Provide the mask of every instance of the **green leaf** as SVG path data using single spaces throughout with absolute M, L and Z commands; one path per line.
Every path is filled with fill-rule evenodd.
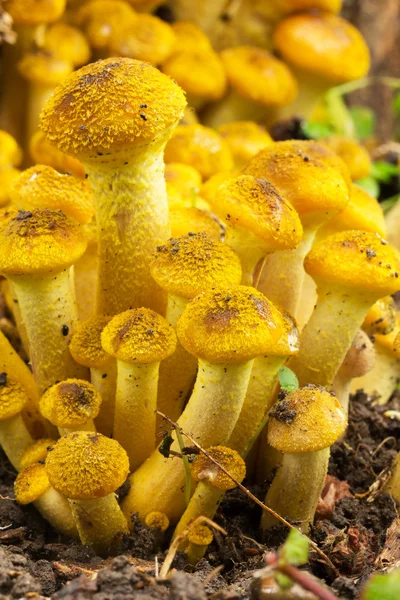
M 349 110 L 354 126 L 355 136 L 360 140 L 364 140 L 371 136 L 375 132 L 376 120 L 375 114 L 373 110 L 367 107 L 363 106 L 355 106 L 349 109 Z
M 400 596 L 400 569 L 396 569 L 388 573 L 375 575 L 370 579 L 364 588 L 362 596 L 362 600 L 399 600 Z
M 279 552 L 280 559 L 294 566 L 299 566 L 307 563 L 309 550 L 309 539 L 298 531 L 297 529 L 292 529 L 289 534 L 285 542 Z
M 387 183 L 393 178 L 391 177 L 398 175 L 400 172 L 398 166 L 385 161 L 377 161 L 372 164 L 371 169 L 370 175 L 375 179 L 382 182 Z
M 329 124 L 321 122 L 314 121 L 304 121 L 301 126 L 302 131 L 308 139 L 317 139 L 324 138 L 329 136 L 333 133 L 333 129 Z
M 292 391 L 299 388 L 299 383 L 296 374 L 292 370 L 285 366 L 284 366 L 279 369 L 279 373 L 278 375 L 281 388 L 288 392 Z
M 362 179 L 360 179 L 354 182 L 357 185 L 363 189 L 375 198 L 379 198 L 380 188 L 378 182 L 371 176 L 369 176 Z
M 396 116 L 400 116 L 400 93 L 399 93 L 397 94 L 396 94 L 393 100 L 392 109 Z
M 335 88 L 328 91 L 324 98 L 325 105 L 327 109 L 329 117 L 329 122 L 336 133 L 345 135 L 350 137 L 354 137 L 355 131 L 354 123 L 349 110 L 341 94 L 338 94 Z
M 293 582 L 287 575 L 277 572 L 275 574 L 275 579 L 281 590 L 285 590 L 289 589 L 293 586 Z
M 397 194 L 381 202 L 380 205 L 385 215 L 400 201 L 400 194 Z

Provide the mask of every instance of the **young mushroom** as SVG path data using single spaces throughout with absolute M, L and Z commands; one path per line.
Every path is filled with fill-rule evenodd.
M 84 432 L 75 432 L 61 438 L 49 451 L 45 464 L 47 476 L 52 487 L 58 492 L 69 499 L 75 521 L 82 543 L 92 547 L 101 556 L 120 545 L 122 535 L 128 531 L 128 525 L 120 509 L 114 492 L 123 484 L 129 472 L 129 462 L 126 452 L 116 441 L 99 434 Z
M 238 169 L 245 167 L 250 160 L 266 147 L 274 142 L 271 137 L 264 127 L 253 121 L 234 121 L 229 123 L 224 124 L 217 128 L 218 133 L 222 136 L 230 148 L 232 156 L 234 160 L 234 167 Z
M 265 504 L 283 517 L 299 525 L 300 531 L 307 532 L 313 521 L 316 507 L 326 479 L 331 445 L 343 434 L 346 426 L 346 417 L 336 397 L 320 386 L 307 385 L 289 393 L 274 405 L 270 412 L 268 427 L 268 439 L 270 444 L 284 454 L 282 463 L 266 495 Z M 278 522 L 270 513 L 263 511 L 261 525 L 264 530 L 270 528 Z
M 150 275 L 149 265 L 155 246 L 169 238 L 168 204 L 163 169 L 163 153 L 165 145 L 183 113 L 186 104 L 183 92 L 177 84 L 149 64 L 126 58 L 113 58 L 99 61 L 79 69 L 57 88 L 42 113 L 41 128 L 52 143 L 65 152 L 79 158 L 84 165 L 94 192 L 98 233 L 98 248 L 99 264 L 97 298 L 97 313 L 113 315 L 133 307 L 146 306 L 162 313 L 165 308 L 165 296 Z M 86 111 L 90 105 L 90 116 Z
M 396 315 L 397 311 L 396 304 L 392 296 L 385 296 L 377 301 L 371 308 L 364 320 L 362 327 L 365 332 L 371 337 L 379 334 L 384 336 L 390 334 L 396 327 Z
M 33 443 L 33 439 L 30 434 L 23 420 L 21 413 L 27 401 L 27 396 L 22 386 L 17 383 L 8 376 L 6 372 L 0 373 L 0 445 L 3 449 L 7 457 L 16 470 L 20 470 L 22 457 L 26 449 Z

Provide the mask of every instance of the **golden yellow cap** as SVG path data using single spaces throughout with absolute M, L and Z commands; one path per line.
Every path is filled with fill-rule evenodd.
M 61 428 L 74 428 L 84 425 L 89 420 L 96 418 L 99 414 L 102 401 L 101 396 L 96 387 L 87 381 L 76 379 L 68 379 L 52 386 L 44 393 L 40 400 L 40 410 L 42 415 L 46 418 L 54 425 Z
M 193 478 L 197 481 L 202 481 L 208 483 L 214 487 L 225 491 L 231 489 L 235 488 L 237 484 L 224 472 L 205 454 L 201 453 L 190 464 L 190 470 Z M 240 484 L 246 475 L 246 466 L 244 461 L 236 450 L 222 446 L 207 447 L 207 454 L 213 458 L 237 480 Z
M 266 252 L 295 248 L 301 240 L 303 235 L 303 229 L 298 213 L 282 194 L 276 189 L 274 185 L 265 179 L 254 177 L 250 175 L 242 175 L 225 183 L 220 186 L 212 203 L 212 210 L 234 228 L 238 226 L 246 228 L 254 234 L 260 241 Z
M 156 363 L 161 361 L 174 353 L 176 345 L 176 336 L 174 330 L 165 318 L 150 309 L 141 308 L 128 310 L 113 317 L 103 330 L 101 337 L 103 349 L 112 356 L 120 360 L 137 364 L 145 364 Z
M 18 62 L 17 67 L 20 74 L 26 79 L 36 84 L 43 86 L 53 87 L 64 81 L 73 71 L 73 64 L 69 61 L 63 60 L 46 51 L 35 51 L 24 55 L 22 59 Z
M 124 483 L 129 472 L 129 460 L 125 451 L 118 442 L 100 434 L 88 432 L 74 432 L 59 439 L 48 454 L 46 460 L 46 472 L 51 485 L 59 492 L 68 498 L 79 500 L 100 498 L 112 493 Z
M 198 233 L 170 239 L 165 245 L 158 247 L 155 257 L 150 266 L 151 274 L 157 283 L 169 293 L 188 299 L 192 299 L 200 293 L 214 286 L 227 287 L 240 284 L 242 273 L 241 264 L 239 259 L 235 253 L 227 244 L 210 237 L 203 233 Z
M 50 141 L 61 150 L 82 159 L 108 162 L 113 160 L 105 151 L 121 151 L 154 141 L 177 123 L 183 114 L 186 103 L 184 94 L 180 87 L 168 77 L 147 63 L 127 58 L 108 58 L 85 66 L 71 74 L 64 83 L 57 87 L 43 110 L 41 118 L 41 128 Z
M 176 238 L 191 234 L 195 234 L 204 233 L 208 236 L 217 240 L 220 240 L 223 230 L 222 225 L 215 216 L 208 211 L 197 208 L 194 206 L 182 206 L 176 205 L 169 208 L 169 217 L 172 237 Z
M 347 166 L 352 180 L 355 181 L 369 176 L 371 168 L 371 159 L 367 149 L 356 140 L 349 137 L 333 135 L 318 141 L 326 145 L 342 159 Z
M 360 32 L 347 21 L 335 15 L 327 13 L 308 13 L 289 16 L 281 21 L 275 30 L 273 38 L 275 46 L 286 61 L 303 70 L 308 71 L 333 82 L 342 82 L 351 81 L 365 76 L 368 72 L 370 64 L 370 57 L 367 45 Z
M 188 352 L 199 358 L 215 364 L 232 363 L 240 363 L 268 353 L 272 353 L 284 331 L 284 324 L 281 312 L 266 298 L 254 288 L 243 286 L 235 286 L 230 288 L 212 289 L 201 293 L 190 302 L 185 309 L 177 324 L 177 333 L 179 340 Z
M 187 537 L 188 542 L 196 546 L 207 546 L 212 543 L 213 538 L 213 534 L 211 529 L 207 525 L 197 523 L 191 526 L 188 532 Z
M 329 447 L 344 433 L 346 426 L 346 417 L 337 398 L 322 387 L 310 384 L 289 393 L 281 400 L 277 401 L 269 412 L 268 433 L 268 442 L 279 451 L 285 453 L 304 453 L 317 451 Z
M 40 25 L 53 22 L 59 19 L 65 11 L 66 4 L 66 0 L 8 0 L 7 3 L 6 9 L 13 19 L 16 24 L 21 25 Z
M 182 21 L 177 21 L 171 25 L 176 36 L 175 44 L 173 49 L 174 53 L 185 52 L 192 50 L 206 51 L 212 49 L 210 41 L 206 34 L 198 26 L 193 23 Z
M 63 269 L 75 263 L 82 255 L 86 249 L 87 243 L 80 225 L 60 211 L 53 211 L 46 209 L 36 209 L 32 211 L 20 211 L 0 228 L 0 272 L 6 276 L 19 275 L 34 275 Z
M 169 519 L 165 513 L 158 511 L 152 511 L 146 515 L 145 520 L 145 525 L 152 529 L 159 529 L 163 532 L 167 530 L 169 526 Z
M 206 181 L 202 185 L 200 189 L 200 194 L 210 205 L 213 201 L 216 193 L 220 186 L 225 182 L 231 179 L 235 174 L 231 171 L 222 171 L 224 172 L 219 172 L 213 175 Z
M 43 495 L 50 486 L 44 464 L 37 463 L 29 466 L 19 473 L 14 483 L 14 492 L 16 501 L 20 504 L 24 505 L 34 502 Z
M 24 407 L 28 399 L 25 391 L 22 386 L 8 377 L 7 373 L 0 373 L 0 421 L 2 421 L 13 417 L 20 413 Z
M 67 215 L 82 224 L 90 223 L 95 213 L 94 205 L 93 192 L 87 181 L 67 174 L 61 174 L 49 165 L 37 165 L 22 172 L 12 187 L 12 200 L 16 207 L 23 210 L 46 209 L 63 211 Z
M 390 352 L 399 352 L 397 345 L 398 341 L 397 339 L 400 332 L 400 316 L 398 313 L 397 315 L 395 326 L 391 332 L 385 335 L 379 333 L 374 336 L 375 345 L 386 349 Z
M 11 190 L 14 183 L 19 177 L 21 172 L 17 169 L 11 168 L 6 168 L 3 170 L 0 169 L 0 208 L 6 206 L 10 203 L 11 199 Z
M 374 303 L 363 322 L 363 328 L 367 331 L 369 335 L 373 335 L 377 334 L 386 335 L 392 332 L 396 326 L 396 318 L 397 308 L 394 299 L 390 296 L 385 296 Z
M 101 334 L 104 328 L 112 318 L 108 316 L 95 315 L 86 320 L 77 323 L 70 341 L 69 349 L 72 356 L 76 362 L 90 368 L 98 369 L 107 366 L 112 362 L 112 358 L 103 348 L 101 342 Z
M 49 438 L 43 438 L 36 441 L 27 448 L 24 453 L 21 459 L 20 464 L 22 470 L 36 463 L 44 461 L 48 453 L 48 449 L 56 443 L 56 440 Z
M 203 179 L 207 179 L 219 171 L 228 171 L 233 168 L 233 160 L 228 146 L 218 133 L 212 129 L 199 124 L 195 124 L 184 126 L 178 126 L 166 146 L 165 151 L 165 163 L 178 162 L 190 165 L 197 169 L 200 173 Z
M 218 132 L 226 142 L 229 147 L 235 163 L 235 168 L 243 168 L 256 154 L 274 142 L 264 127 L 252 121 L 236 121 L 224 124 L 217 128 Z
M 29 143 L 29 152 L 35 164 L 43 164 L 51 166 L 55 169 L 63 173 L 68 173 L 80 178 L 85 177 L 85 171 L 83 165 L 79 160 L 60 151 L 46 139 L 42 131 L 37 131 L 32 137 Z
M 165 178 L 167 185 L 170 185 L 177 189 L 182 195 L 191 198 L 198 193 L 202 182 L 201 176 L 198 170 L 188 164 L 176 163 L 171 162 L 165 165 Z
M 78 67 L 89 62 L 91 54 L 91 50 L 88 42 L 84 34 L 77 28 L 67 24 L 59 22 L 46 29 L 44 34 L 43 47 L 46 50 L 54 54 L 58 59 L 72 63 L 73 67 Z
M 122 0 L 90 0 L 85 2 L 74 12 L 73 17 L 74 23 L 84 31 L 92 48 L 98 51 L 108 50 L 111 37 L 115 31 L 119 29 L 122 23 L 128 22 L 132 20 L 136 17 L 136 13 L 132 7 L 126 2 Z
M 22 151 L 14 137 L 5 131 L 0 129 L 0 171 L 4 168 L 13 167 L 18 166 L 22 161 L 23 156 Z
M 345 231 L 330 236 L 316 244 L 305 258 L 304 267 L 307 273 L 315 279 L 347 286 L 355 290 L 360 289 L 378 294 L 378 298 L 387 295 L 392 294 L 400 289 L 400 252 L 390 245 L 376 233 L 357 231 Z
M 229 84 L 241 95 L 246 99 L 268 106 L 283 106 L 291 103 L 297 95 L 297 82 L 286 64 L 276 58 L 264 49 L 250 46 L 239 46 L 223 50 L 220 55 L 225 67 Z

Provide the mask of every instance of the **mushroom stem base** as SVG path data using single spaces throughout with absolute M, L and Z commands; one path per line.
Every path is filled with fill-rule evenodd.
M 99 392 L 102 398 L 102 402 L 99 415 L 95 418 L 95 425 L 98 432 L 109 437 L 112 437 L 114 419 L 115 407 L 116 381 L 117 373 L 116 363 L 115 362 L 103 368 L 90 368 L 91 378 L 91 382 Z
M 77 528 L 74 521 L 70 505 L 67 499 L 53 488 L 49 487 L 34 503 L 35 506 L 40 513 L 52 526 L 55 530 L 64 535 L 78 538 L 78 533 Z
M 16 416 L 0 421 L 0 445 L 3 449 L 8 459 L 17 471 L 21 471 L 21 459 L 24 453 L 27 449 L 34 441 L 25 425 L 21 415 L 17 414 Z

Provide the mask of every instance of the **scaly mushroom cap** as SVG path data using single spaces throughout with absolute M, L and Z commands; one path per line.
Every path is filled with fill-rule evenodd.
M 176 336 L 174 330 L 165 318 L 150 309 L 142 308 L 128 310 L 113 317 L 101 334 L 103 349 L 112 356 L 120 360 L 137 364 L 145 364 L 156 363 L 161 361 L 174 353 L 176 346 Z
M 7 373 L 0 373 L 0 421 L 2 421 L 13 417 L 20 413 L 24 407 L 28 399 L 25 390 L 19 384 L 8 377 Z
M 238 168 L 244 166 L 257 154 L 266 147 L 274 142 L 266 130 L 260 125 L 252 121 L 237 121 L 224 124 L 218 127 L 217 131 L 227 143 L 230 149 L 236 165 Z
M 82 500 L 100 498 L 112 493 L 124 483 L 129 472 L 129 460 L 126 452 L 118 442 L 100 434 L 96 434 L 89 432 L 75 432 L 59 439 L 55 445 L 48 454 L 46 460 L 46 472 L 51 485 L 59 492 L 70 499 Z
M 73 15 L 74 23 L 84 30 L 91 46 L 96 50 L 108 50 L 108 46 L 112 35 L 115 30 L 119 29 L 122 23 L 133 20 L 136 16 L 136 12 L 127 2 L 119 0 L 92 0 L 82 4 Z
M 333 215 L 344 209 L 349 199 L 349 189 L 343 174 L 347 169 L 342 160 L 327 148 L 313 141 L 306 141 L 288 140 L 290 141 L 277 142 L 266 148 L 248 163 L 241 173 L 267 179 L 271 183 L 291 202 L 300 216 L 321 211 L 325 214 L 329 213 Z
M 228 171 L 233 168 L 233 162 L 231 154 L 227 145 L 220 135 L 212 129 L 199 124 L 195 124 L 184 126 L 178 126 L 174 132 L 165 149 L 165 163 L 178 162 L 190 165 L 197 169 L 200 173 L 203 179 L 207 179 L 219 171 Z
M 264 49 L 250 46 L 239 46 L 223 50 L 220 55 L 226 71 L 229 84 L 243 97 L 266 106 L 284 106 L 293 101 L 297 93 L 297 85 L 296 81 L 287 65 L 273 56 Z
M 172 237 L 175 238 L 194 233 L 204 233 L 208 236 L 217 240 L 221 239 L 222 227 L 217 218 L 213 216 L 210 212 L 193 207 L 183 206 L 174 206 L 169 208 L 169 217 Z
M 80 178 L 84 178 L 85 172 L 83 165 L 79 160 L 64 153 L 59 150 L 46 139 L 42 131 L 38 130 L 32 137 L 29 144 L 29 152 L 33 160 L 37 164 L 43 164 L 51 166 L 57 170 L 64 173 L 70 173 L 75 176 Z
M 177 323 L 177 333 L 179 340 L 188 352 L 199 358 L 203 359 L 215 364 L 230 363 L 240 363 L 268 353 L 274 350 L 285 329 L 285 324 L 281 312 L 257 290 L 251 287 L 241 286 L 236 286 L 230 288 L 204 291 L 189 303 Z
M 17 67 L 20 74 L 26 79 L 35 84 L 52 87 L 57 85 L 66 79 L 73 72 L 73 66 L 71 62 L 63 60 L 45 51 L 35 51 L 24 55 L 22 59 L 18 62 Z
M 370 174 L 371 166 L 371 159 L 367 149 L 358 142 L 358 141 L 348 137 L 336 135 L 332 135 L 327 138 L 320 139 L 319 141 L 327 146 L 341 158 L 347 166 L 352 180 L 354 181 L 366 177 Z
M 198 194 L 202 181 L 201 175 L 196 168 L 186 164 L 172 162 L 165 165 L 165 179 L 167 186 L 172 186 L 184 196 L 190 197 L 192 199 L 194 195 Z
M 18 166 L 22 161 L 23 156 L 22 151 L 13 136 L 5 131 L 0 129 L 0 170 L 6 167 L 14 166 Z
M 112 318 L 108 316 L 95 315 L 86 320 L 77 323 L 69 345 L 69 349 L 72 356 L 76 362 L 89 368 L 93 368 L 97 369 L 102 368 L 108 365 L 112 362 L 112 358 L 103 348 L 101 342 L 101 334 L 104 328 Z
M 344 433 L 346 426 L 346 417 L 337 398 L 322 387 L 310 384 L 286 394 L 284 399 L 277 402 L 269 412 L 268 433 L 268 442 L 279 451 L 285 453 L 304 453 L 318 451 L 329 447 Z
M 19 473 L 14 483 L 14 492 L 16 501 L 20 504 L 24 505 L 34 502 L 43 495 L 50 486 L 49 480 L 47 476 L 44 464 L 36 463 L 27 467 Z
M 183 91 L 177 84 L 149 64 L 127 58 L 108 58 L 88 65 L 76 71 L 63 83 L 57 87 L 42 112 L 41 127 L 47 137 L 62 151 L 86 160 L 99 158 L 98 153 L 104 150 L 120 150 L 149 143 L 159 137 L 165 136 L 165 130 L 175 125 L 182 116 L 186 103 Z M 100 161 L 106 160 L 105 156 L 100 156 Z
M 369 51 L 365 41 L 359 31 L 347 21 L 337 16 L 326 13 L 318 14 L 308 13 L 290 16 L 280 21 L 273 35 L 273 40 L 276 47 L 285 60 L 299 68 L 313 73 L 334 82 L 342 82 L 351 81 L 365 76 L 369 70 L 370 62 Z
M 314 245 L 312 249 L 305 258 L 304 265 L 306 272 L 314 278 L 344 285 L 356 289 L 374 292 L 381 296 L 392 294 L 400 289 L 400 253 L 377 234 L 359 231 L 346 231 L 332 235 Z
M 60 211 L 53 211 L 46 209 L 36 209 L 32 211 L 20 211 L 0 228 L 0 272 L 6 276 L 19 275 L 38 275 L 45 272 L 61 270 L 75 263 L 85 251 L 87 243 L 80 225 Z
M 212 49 L 210 41 L 206 34 L 196 25 L 192 23 L 183 21 L 178 21 L 172 24 L 172 28 L 176 36 L 175 44 L 173 49 L 174 53 L 191 51 L 192 50 L 206 51 Z
M 395 301 L 391 296 L 387 296 L 380 299 L 372 306 L 363 322 L 363 328 L 367 330 L 369 335 L 381 334 L 382 335 L 387 335 L 393 331 L 396 325 L 396 314 L 397 310 Z
M 45 31 L 44 35 L 43 46 L 44 49 L 53 53 L 61 60 L 70 62 L 74 67 L 78 67 L 90 61 L 91 50 L 87 40 L 83 33 L 77 28 L 64 23 L 55 23 Z
M 37 165 L 22 172 L 18 179 L 14 183 L 12 189 L 12 201 L 19 209 L 28 210 L 39 209 L 61 210 L 68 216 L 83 224 L 89 223 L 94 215 L 94 203 L 92 190 L 87 181 L 67 174 L 61 174 L 51 167 L 44 165 Z
M 170 294 L 189 299 L 193 298 L 203 291 L 217 285 L 221 287 L 229 287 L 240 283 L 242 274 L 241 263 L 235 252 L 226 244 L 208 236 L 204 233 L 198 233 L 170 239 L 165 245 L 158 247 L 155 257 L 150 266 L 151 274 L 157 283 Z
M 215 213 L 233 226 L 237 225 L 246 228 L 256 236 L 267 252 L 295 248 L 301 240 L 303 235 L 303 229 L 299 216 L 293 207 L 272 183 L 262 178 L 257 178 L 250 175 L 242 175 L 225 183 L 220 186 L 212 203 L 212 208 Z
M 359 330 L 356 335 L 340 367 L 339 372 L 341 376 L 350 379 L 363 376 L 371 370 L 374 366 L 376 353 L 374 345 L 368 336 L 364 331 Z
M 146 515 L 145 520 L 145 525 L 152 529 L 159 529 L 163 532 L 167 530 L 169 526 L 169 520 L 166 514 L 162 512 L 158 511 L 152 511 Z
M 212 543 L 213 538 L 213 534 L 211 530 L 208 526 L 201 524 L 195 524 L 190 527 L 188 532 L 187 537 L 188 542 L 196 546 L 207 546 Z
M 87 381 L 76 379 L 68 379 L 52 386 L 44 393 L 40 400 L 40 410 L 43 416 L 49 420 L 53 425 L 63 428 L 73 428 L 85 424 L 88 420 L 96 418 L 99 414 L 102 401 L 101 396 L 96 387 Z
M 43 438 L 38 440 L 28 447 L 24 453 L 21 459 L 20 463 L 21 469 L 25 469 L 30 466 L 36 463 L 45 461 L 49 448 L 53 446 L 56 442 L 56 440 L 49 438 Z
M 207 456 L 201 452 L 190 465 L 190 470 L 193 478 L 197 481 L 204 481 L 210 484 L 214 487 L 225 491 L 236 487 L 236 483 L 227 475 Z M 246 466 L 244 461 L 238 453 L 238 452 L 230 448 L 221 446 L 207 448 L 207 453 L 231 474 L 240 484 L 246 475 Z
M 217 54 L 211 49 L 206 50 L 197 48 L 176 52 L 166 60 L 162 66 L 161 70 L 175 80 L 186 92 L 194 97 L 206 100 L 213 101 L 220 99 L 226 91 L 227 81 L 225 70 L 223 63 Z
M 66 0 L 8 0 L 7 3 L 6 9 L 13 19 L 16 24 L 21 25 L 40 25 L 53 22 L 59 19 L 64 12 L 66 4 Z
M 19 177 L 21 172 L 17 169 L 9 168 L 2 170 L 0 166 L 0 207 L 6 206 L 10 203 L 11 199 L 11 193 L 12 187 L 14 183 Z

